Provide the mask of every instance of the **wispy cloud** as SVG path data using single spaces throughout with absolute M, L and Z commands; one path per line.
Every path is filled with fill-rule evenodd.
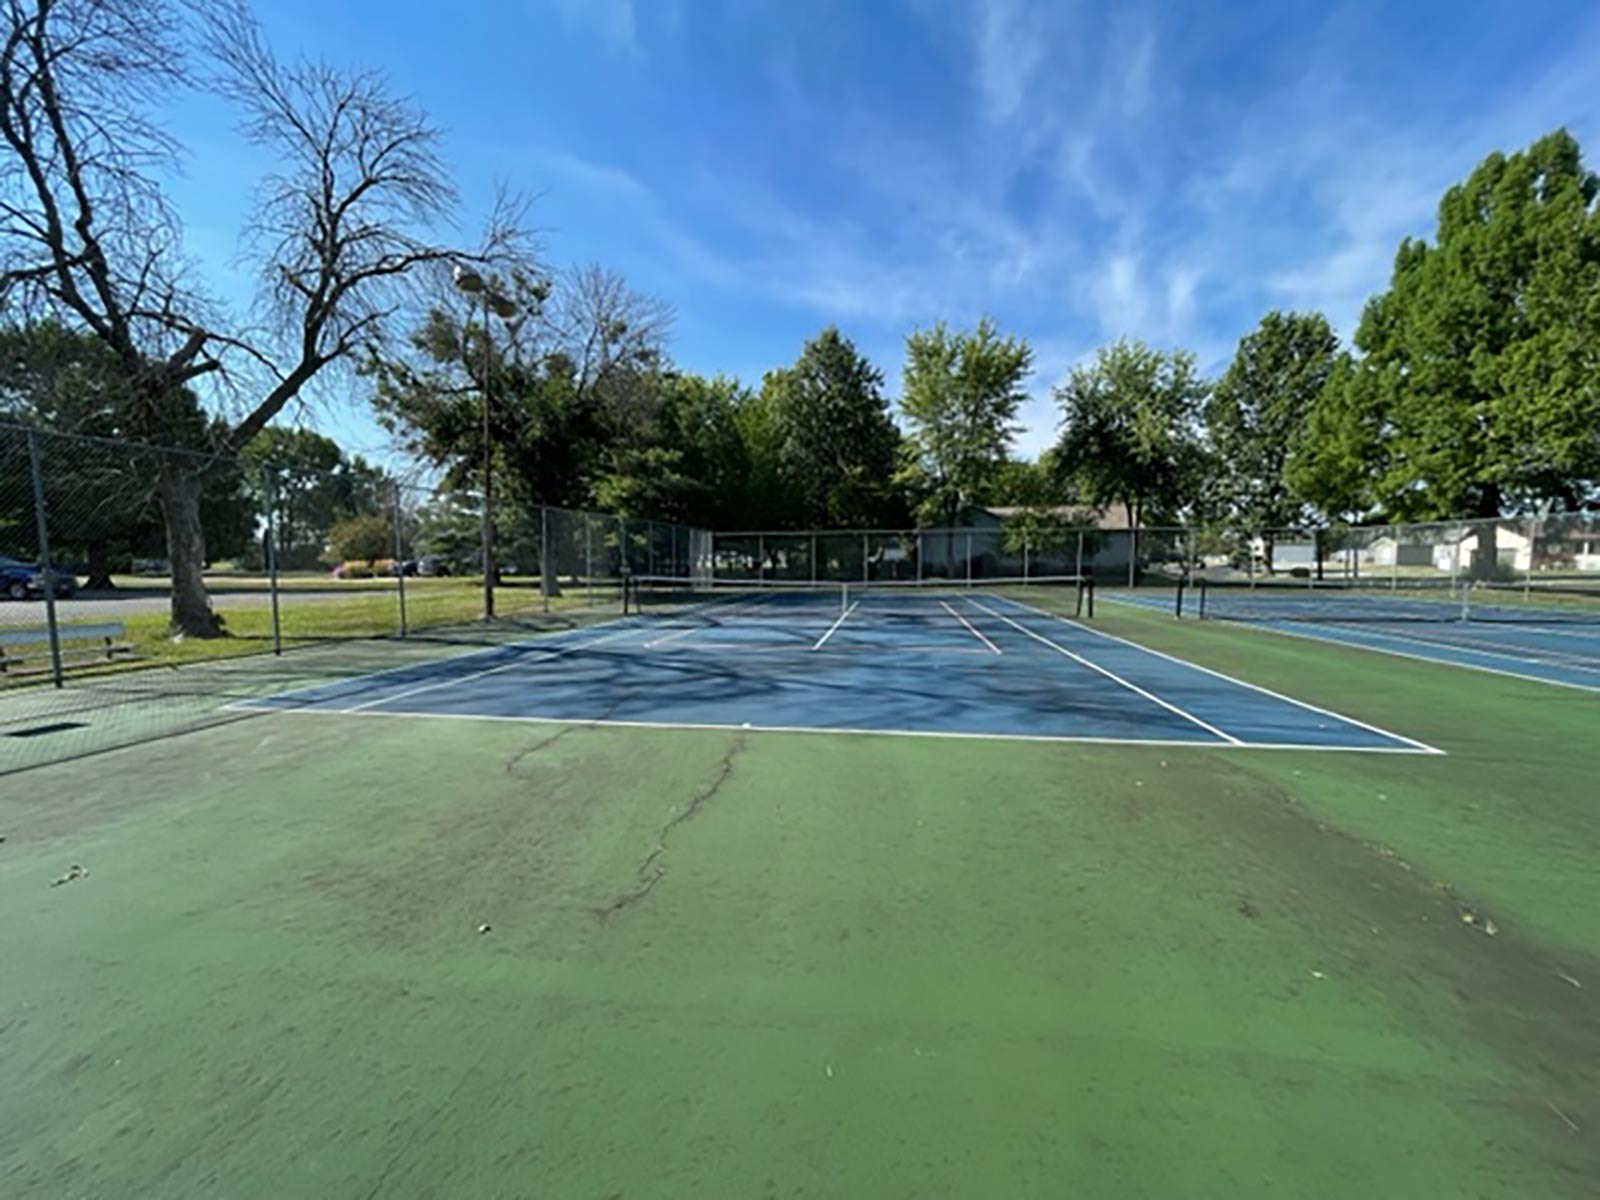
M 975 81 L 986 116 L 992 121 L 1003 121 L 1013 116 L 1023 104 L 1033 77 L 1044 58 L 1047 42 L 1037 9 L 1031 9 L 1019 0 L 992 0 L 977 6 L 973 14 L 975 50 Z
M 783 314 L 799 330 L 836 320 L 891 359 L 908 328 L 941 318 L 966 325 L 987 312 L 1040 350 L 1021 446 L 1036 451 L 1054 436 L 1049 388 L 1099 344 L 1123 334 L 1194 351 L 1203 369 L 1221 370 L 1238 338 L 1270 307 L 1321 308 L 1348 337 L 1367 297 L 1385 284 L 1398 240 L 1430 233 L 1439 194 L 1492 149 L 1514 149 L 1559 123 L 1600 137 L 1600 110 L 1591 75 L 1600 19 L 1574 29 L 1559 52 L 1531 58 L 1498 86 L 1466 87 L 1437 103 L 1426 91 L 1451 75 L 1426 76 L 1385 40 L 1381 12 L 1311 9 L 1264 32 L 1255 17 L 1156 7 L 928 0 L 916 8 L 928 37 L 966 85 L 939 97 L 954 107 L 934 121 L 864 80 L 843 88 L 816 47 L 772 49 L 770 91 L 784 121 L 803 122 L 820 104 L 827 121 L 799 155 L 709 157 L 672 185 L 571 154 L 549 160 L 563 183 L 633 211 L 653 246 L 691 279 Z M 634 10 L 625 0 L 564 5 L 616 47 L 637 47 Z M 893 382 L 899 363 L 881 362 Z
M 633 0 L 558 0 L 558 9 L 563 20 L 570 28 L 596 36 L 613 50 L 635 55 L 640 49 L 636 17 Z

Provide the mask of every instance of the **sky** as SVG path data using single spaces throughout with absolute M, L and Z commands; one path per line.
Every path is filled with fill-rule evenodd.
M 967 328 L 986 315 L 1033 346 L 1036 362 L 1015 448 L 1030 457 L 1053 442 L 1058 420 L 1050 389 L 1098 347 L 1125 335 L 1194 354 L 1207 374 L 1224 370 L 1238 341 L 1269 309 L 1322 310 L 1347 339 L 1367 297 L 1384 286 L 1400 239 L 1432 234 L 1438 197 L 1490 152 L 1515 150 L 1560 125 L 1572 130 L 1600 166 L 1600 5 L 1550 2 L 1268 3 L 1026 3 L 1021 0 L 814 0 L 768 4 L 727 0 L 486 0 L 467 6 L 405 0 L 271 0 L 256 7 L 278 53 L 381 70 L 438 123 L 464 205 L 457 236 L 472 243 L 497 183 L 529 194 L 550 265 L 602 262 L 677 310 L 670 350 L 679 368 L 758 382 L 765 370 L 794 361 L 805 339 L 834 323 L 884 371 L 889 396 L 898 396 L 905 334 L 939 320 Z M 268 166 L 243 145 L 222 102 L 194 93 L 174 99 L 169 128 L 191 151 L 172 195 L 186 221 L 186 248 L 217 293 L 244 306 L 252 284 L 238 242 L 253 183 Z M 388 443 L 348 379 L 291 415 L 378 459 Z

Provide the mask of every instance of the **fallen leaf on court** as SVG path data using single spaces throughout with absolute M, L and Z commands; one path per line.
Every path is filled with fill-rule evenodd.
M 477 928 L 477 932 L 481 935 L 490 932 L 491 926 L 486 922 L 484 923 L 480 923 Z
M 1312 977 L 1319 980 L 1326 978 L 1325 974 L 1323 972 L 1316 970 L 1312 970 L 1310 973 Z
M 51 886 L 57 886 L 87 877 L 89 872 L 80 865 L 74 863 L 66 873 L 52 882 Z

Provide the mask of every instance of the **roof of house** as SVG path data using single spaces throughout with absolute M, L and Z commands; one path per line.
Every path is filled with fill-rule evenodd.
M 1125 509 L 1120 505 L 1097 509 L 1080 505 L 1054 505 L 1050 506 L 986 506 L 983 511 L 1001 520 L 1025 516 L 1036 516 L 1054 519 L 1067 526 L 1113 531 L 1127 530 L 1130 526 Z

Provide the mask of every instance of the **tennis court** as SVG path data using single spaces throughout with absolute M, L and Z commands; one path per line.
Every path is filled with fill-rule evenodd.
M 661 725 L 687 727 L 1148 743 L 1190 746 L 1432 752 L 1420 742 L 1141 647 L 1039 604 L 1081 611 L 1077 579 L 1020 584 L 875 586 L 823 585 L 717 587 L 681 579 L 637 589 L 641 602 L 624 618 L 579 630 L 245 701 L 236 707 L 339 715 Z
M 1401 657 L 1446 664 L 1573 688 L 1600 691 L 1600 591 L 1588 589 L 1390 586 L 1362 586 L 1309 580 L 1262 583 L 1205 583 L 1186 592 L 1167 589 L 1117 592 L 1105 598 L 1113 603 L 1134 604 L 1188 618 L 1237 622 L 1283 635 L 1336 643 Z

